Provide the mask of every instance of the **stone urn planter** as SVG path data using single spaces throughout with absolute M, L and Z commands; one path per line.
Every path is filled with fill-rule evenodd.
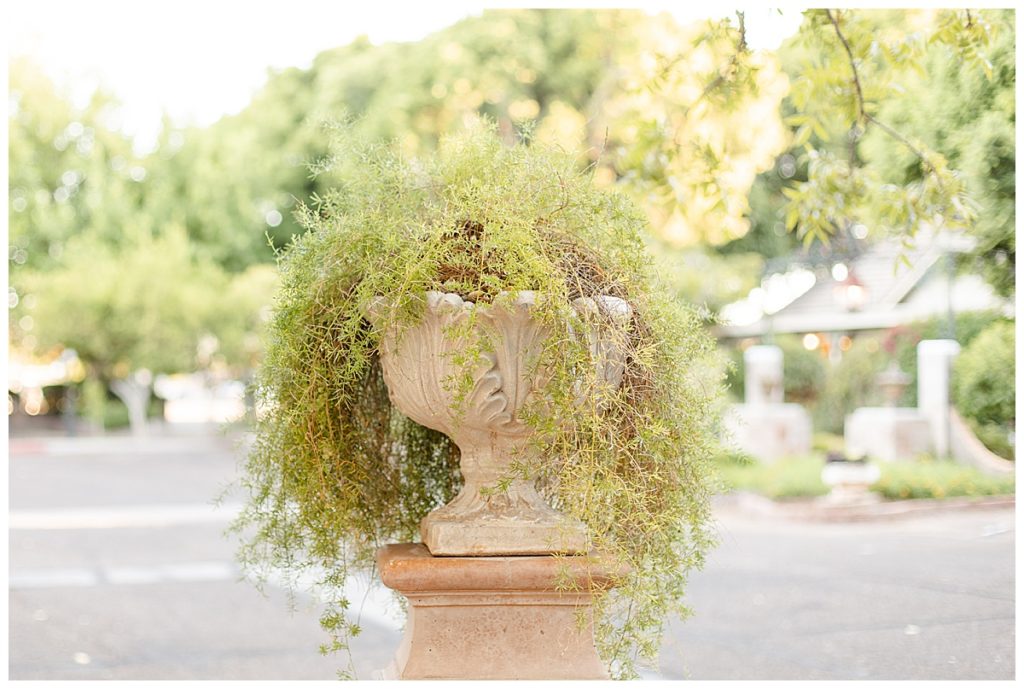
M 589 551 L 586 525 L 552 509 L 538 493 L 533 478 L 513 475 L 512 462 L 527 464 L 534 460 L 533 429 L 521 418 L 525 407 L 535 400 L 549 375 L 538 363 L 549 329 L 535 316 L 539 295 L 530 291 L 502 295 L 492 304 L 476 304 L 453 293 L 426 292 L 423 319 L 405 330 L 385 323 L 386 299 L 380 298 L 371 309 L 370 318 L 384 328 L 379 355 L 391 402 L 413 421 L 448 435 L 459 446 L 464 486 L 450 503 L 429 513 L 421 522 L 421 539 L 432 555 L 471 556 L 577 554 Z M 581 406 L 604 387 L 615 389 L 622 379 L 625 357 L 601 329 L 601 318 L 623 324 L 632 314 L 626 301 L 610 296 L 579 297 L 571 304 L 584 323 L 592 360 L 596 366 L 596 385 L 586 391 L 579 382 L 574 391 Z M 477 349 L 480 353 L 479 363 L 466 365 L 459 357 Z M 462 375 L 468 374 L 467 389 L 457 388 Z
M 881 499 L 877 494 L 870 491 L 870 486 L 880 478 L 880 468 L 864 459 L 849 459 L 837 453 L 830 453 L 821 475 L 823 483 L 830 487 L 830 491 L 824 498 L 825 502 L 837 505 L 848 505 L 876 502 Z
M 429 155 L 414 155 L 369 141 L 343 125 L 324 167 L 338 184 L 297 209 L 296 218 L 305 229 L 279 259 L 280 286 L 267 330 L 267 351 L 255 378 L 255 433 L 239 480 L 248 497 L 231 530 L 240 536 L 239 562 L 256 581 L 273 571 L 326 592 L 321 623 L 333 649 L 349 648 L 361 607 L 343 593 L 353 577 L 370 576 L 405 598 L 407 621 L 402 642 L 384 676 L 405 679 L 594 679 L 635 676 L 637 659 L 657 646 L 666 620 L 683 605 L 685 576 L 716 542 L 710 505 L 720 384 L 711 341 L 699 312 L 668 292 L 646 249 L 645 216 L 624 195 L 596 188 L 575 154 L 535 141 L 509 146 L 490 124 L 444 138 Z
M 896 360 L 893 360 L 886 369 L 876 376 L 876 382 L 882 392 L 887 407 L 895 407 L 907 387 L 912 381 L 911 376 L 903 371 Z

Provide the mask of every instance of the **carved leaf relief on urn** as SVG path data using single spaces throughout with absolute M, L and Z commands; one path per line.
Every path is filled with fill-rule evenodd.
M 585 525 L 551 508 L 538 492 L 534 480 L 512 475 L 510 468 L 514 460 L 528 466 L 536 445 L 531 440 L 535 430 L 523 419 L 525 409 L 543 390 L 548 374 L 538 363 L 551 329 L 535 315 L 539 295 L 530 291 L 501 295 L 491 304 L 477 304 L 454 294 L 429 291 L 421 320 L 403 329 L 387 321 L 387 300 L 378 297 L 369 318 L 384 328 L 379 357 L 392 404 L 413 421 L 447 434 L 459 446 L 464 486 L 450 503 L 429 513 L 421 522 L 421 538 L 433 555 L 514 555 L 587 552 L 589 548 Z M 621 325 L 633 314 L 626 301 L 610 296 L 581 297 L 571 303 L 586 329 L 584 336 L 598 384 L 595 390 L 578 382 L 573 391 L 578 405 L 599 401 L 603 389 L 618 387 L 624 371 L 624 356 L 607 329 L 600 326 L 598 315 Z

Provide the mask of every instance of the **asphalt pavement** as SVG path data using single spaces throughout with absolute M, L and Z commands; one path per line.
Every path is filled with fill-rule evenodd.
M 317 622 L 320 607 L 315 596 L 301 592 L 293 598 L 272 584 L 262 594 L 241 578 L 234 560 L 235 543 L 222 534 L 242 497 L 229 491 L 218 509 L 212 503 L 237 474 L 238 444 L 218 436 L 196 435 L 185 438 L 159 436 L 141 444 L 128 439 L 12 439 L 10 464 L 9 679 L 207 679 L 332 679 L 351 662 L 359 679 L 386 665 L 401 637 L 401 623 L 386 592 L 365 581 L 354 590 L 364 632 L 353 641 L 351 654 L 320 655 L 318 648 L 326 639 Z M 659 666 L 644 673 L 647 679 L 1013 679 L 1015 674 L 1014 511 L 1012 504 L 846 522 L 754 512 L 731 500 L 715 507 L 721 541 L 703 571 L 692 574 L 687 593 L 694 616 L 669 624 Z

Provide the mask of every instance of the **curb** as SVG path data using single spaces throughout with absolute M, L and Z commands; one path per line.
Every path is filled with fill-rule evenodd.
M 742 493 L 731 496 L 722 496 L 715 507 L 754 516 L 769 516 L 791 520 L 829 522 L 848 522 L 895 519 L 938 513 L 983 509 L 1015 509 L 1015 495 L 970 497 L 939 499 L 915 499 L 841 504 L 829 503 L 821 499 L 781 502 L 751 493 Z
M 212 449 L 229 452 L 246 445 L 251 440 L 243 434 L 211 435 L 151 435 L 140 437 L 128 436 L 26 437 L 9 439 L 8 452 L 11 457 L 62 457 L 112 455 L 132 455 L 136 456 L 202 452 Z

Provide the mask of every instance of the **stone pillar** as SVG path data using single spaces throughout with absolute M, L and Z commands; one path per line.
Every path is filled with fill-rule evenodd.
M 608 674 L 594 647 L 591 604 L 595 596 L 613 586 L 614 571 L 597 558 L 585 556 L 434 557 L 423 544 L 404 543 L 385 546 L 377 552 L 377 564 L 383 583 L 408 598 L 408 617 L 403 639 L 390 666 L 379 674 L 381 679 L 608 679 Z M 574 584 L 569 591 L 557 585 L 567 579 Z
M 918 363 L 918 408 L 927 417 L 931 427 L 932 443 L 936 455 L 940 457 L 948 456 L 950 451 L 950 385 L 953 359 L 958 355 L 961 346 L 954 340 L 923 340 L 917 346 Z
M 772 345 L 758 345 L 749 347 L 744 353 L 745 383 L 745 403 L 749 405 L 772 404 L 778 404 L 783 402 L 783 352 L 779 347 Z

